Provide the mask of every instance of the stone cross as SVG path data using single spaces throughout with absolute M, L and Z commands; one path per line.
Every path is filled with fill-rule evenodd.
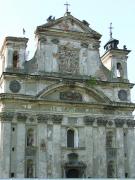
M 66 4 L 64 4 L 66 7 L 66 12 L 68 12 L 68 6 L 69 6 L 71 5 L 66 2 Z
M 113 27 L 112 26 L 112 21 L 110 24 L 109 30 L 110 28 L 110 40 L 112 37 L 112 31 Z

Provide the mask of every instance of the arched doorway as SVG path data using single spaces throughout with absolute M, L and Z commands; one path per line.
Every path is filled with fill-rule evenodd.
M 66 174 L 66 178 L 79 178 L 79 170 L 77 169 L 69 169 Z

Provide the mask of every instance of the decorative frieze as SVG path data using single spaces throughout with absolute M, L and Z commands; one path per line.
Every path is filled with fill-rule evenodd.
M 0 115 L 1 121 L 12 121 L 13 117 L 14 117 L 14 113 L 12 112 L 2 112 Z
M 109 120 L 104 117 L 95 117 L 85 116 L 84 119 L 84 124 L 87 125 L 93 125 L 94 122 L 97 122 L 97 125 L 100 126 L 107 126 L 105 125 L 113 126 L 114 122 L 115 124 L 115 126 L 118 127 L 123 127 L 124 124 L 127 124 L 129 128 L 130 127 L 135 127 L 135 120 L 127 120 L 118 118 L 111 120 Z
M 50 118 L 51 115 L 47 115 L 39 114 L 37 116 L 37 121 L 40 123 L 47 123 L 47 122 Z
M 103 117 L 99 117 L 95 118 L 97 119 L 97 125 L 102 126 L 106 126 L 106 125 L 108 121 Z
M 47 115 L 38 114 L 37 117 L 38 122 L 41 123 L 48 123 L 46 122 L 50 120 L 54 122 L 52 123 L 57 123 L 58 124 L 62 122 L 62 120 L 63 116 L 61 115 L 55 115 L 45 114 Z
M 125 122 L 125 120 L 124 119 L 120 119 L 116 118 L 118 119 L 114 119 L 116 127 L 123 127 L 123 126 Z
M 95 120 L 95 118 L 93 117 L 86 116 L 85 115 L 84 120 L 85 125 L 92 125 Z
M 113 126 L 113 121 L 109 120 L 108 119 L 108 124 L 109 126 Z
M 52 119 L 53 123 L 60 124 L 62 122 L 63 116 L 61 115 L 52 115 Z
M 21 122 L 26 122 L 27 118 L 27 115 L 23 113 L 17 113 L 17 120 Z
M 127 123 L 128 127 L 135 127 L 135 120 L 127 120 Z

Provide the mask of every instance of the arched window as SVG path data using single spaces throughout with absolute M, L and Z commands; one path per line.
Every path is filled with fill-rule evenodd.
M 115 177 L 115 165 L 114 161 L 109 161 L 107 165 L 107 176 L 108 178 L 112 178 Z
M 106 134 L 106 146 L 109 147 L 113 147 L 113 132 L 112 131 L 108 131 Z
M 13 68 L 17 68 L 18 67 L 19 55 L 17 51 L 14 51 L 13 54 Z
M 74 148 L 74 147 L 78 147 L 78 133 L 77 129 L 71 128 L 70 127 L 67 131 L 67 147 L 71 147 Z
M 74 147 L 74 130 L 73 129 L 69 129 L 67 132 L 67 147 Z
M 28 158 L 27 163 L 26 176 L 28 178 L 34 178 L 34 165 L 33 160 L 29 159 Z
M 123 71 L 121 63 L 117 63 L 117 77 L 122 77 L 123 75 Z
M 34 145 L 34 130 L 31 128 L 27 130 L 27 146 L 29 147 Z

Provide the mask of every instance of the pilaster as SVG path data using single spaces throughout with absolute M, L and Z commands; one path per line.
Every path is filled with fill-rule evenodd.
M 16 177 L 19 178 L 24 178 L 25 176 L 25 163 L 26 165 L 25 158 L 25 142 L 26 136 L 25 138 L 26 133 L 25 124 L 23 123 L 18 123 L 17 126 L 17 139 L 16 154 L 16 160 L 17 164 L 16 169 Z
M 129 173 L 128 177 L 133 178 L 135 178 L 135 132 L 134 128 L 129 128 L 128 130 L 127 137 L 127 141 L 128 153 L 128 157 L 127 155 L 128 159 L 129 171 Z
M 107 163 L 106 158 L 106 131 L 105 126 L 100 126 L 98 129 L 98 147 L 97 147 L 99 151 L 98 153 L 99 161 L 99 177 L 101 178 L 105 178 L 107 175 L 107 166 L 106 161 Z
M 87 166 L 86 171 L 86 176 L 89 177 L 93 177 L 93 152 L 94 154 L 93 149 L 93 127 L 91 126 L 85 126 L 85 134 L 86 132 L 85 136 L 86 148 L 86 162 Z
M 62 165 L 61 160 L 61 124 L 59 123 L 54 123 L 53 126 L 53 177 L 57 178 L 61 178 L 62 176 L 61 163 Z
M 0 160 L 1 172 L 0 177 L 3 178 L 9 178 L 10 176 L 10 151 L 11 135 L 11 123 L 9 122 L 1 122 L 1 145 L 0 143 L 1 147 L 1 162 Z
M 37 166 L 38 164 L 37 169 L 37 174 L 38 178 L 47 178 L 47 124 L 45 123 L 39 123 L 37 127 L 37 131 L 38 143 L 39 148 L 38 151 L 38 159 Z
M 124 142 L 123 133 L 123 129 L 122 127 L 120 128 L 116 128 L 116 140 L 117 154 L 117 177 L 120 178 L 125 178 L 125 167 L 124 162 L 125 164 L 124 149 Z

